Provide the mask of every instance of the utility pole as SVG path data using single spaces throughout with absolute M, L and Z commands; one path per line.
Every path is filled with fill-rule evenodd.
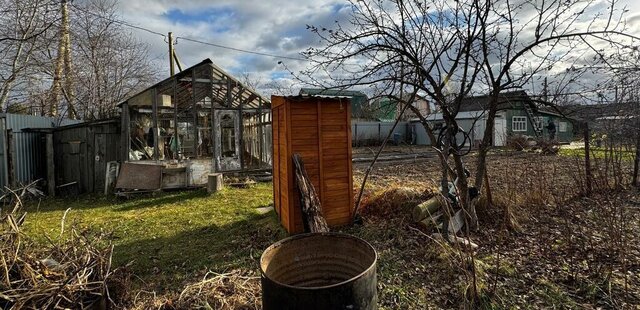
M 543 93 L 543 99 L 545 103 L 547 102 L 548 98 L 548 86 L 547 77 L 544 78 Z
M 173 77 L 175 73 L 174 70 L 175 65 L 174 64 L 174 44 L 173 39 L 172 32 L 168 32 L 169 53 L 170 72 L 170 76 Z

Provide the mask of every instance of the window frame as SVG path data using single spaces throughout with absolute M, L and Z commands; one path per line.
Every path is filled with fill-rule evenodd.
M 558 132 L 567 132 L 568 128 L 568 126 L 567 122 L 560 121 L 559 123 L 558 121 Z
M 528 121 L 526 116 L 512 116 L 512 123 L 511 130 L 514 132 L 527 132 L 528 128 L 527 127 L 527 123 Z M 518 126 L 515 125 L 518 124 Z

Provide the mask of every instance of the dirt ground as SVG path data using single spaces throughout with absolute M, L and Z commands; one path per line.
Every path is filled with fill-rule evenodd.
M 408 215 L 412 206 L 437 190 L 440 170 L 436 156 L 397 164 L 388 161 L 373 169 L 367 185 L 363 202 L 364 225 L 347 231 L 371 241 L 380 253 L 379 295 L 382 307 L 387 309 L 462 308 L 475 290 L 479 299 L 474 305 L 481 308 L 523 308 L 638 309 L 640 305 L 640 197 L 638 190 L 610 179 L 604 184 L 604 173 L 595 173 L 594 192 L 585 198 L 579 190 L 584 187 L 581 174 L 582 160 L 577 158 L 506 151 L 498 151 L 489 156 L 489 171 L 493 205 L 481 203 L 479 207 L 480 231 L 470 234 L 470 239 L 480 247 L 473 253 L 448 249 L 428 236 L 434 231 L 423 231 L 411 221 Z M 504 218 L 505 205 L 509 207 L 519 229 L 506 230 Z M 367 165 L 354 165 L 354 186 L 359 185 Z M 472 153 L 464 159 L 473 176 L 475 157 Z M 628 179 L 628 168 L 624 165 L 619 173 L 621 181 Z M 604 171 L 606 165 L 601 161 L 596 163 L 596 171 Z

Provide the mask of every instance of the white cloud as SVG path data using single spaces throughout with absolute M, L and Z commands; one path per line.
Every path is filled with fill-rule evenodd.
M 191 38 L 237 48 L 292 57 L 300 57 L 299 53 L 309 46 L 318 45 L 318 38 L 305 28 L 307 24 L 331 28 L 336 20 L 346 22 L 349 13 L 348 2 L 341 0 L 301 0 L 297 1 L 283 0 L 240 1 L 236 0 L 195 0 L 181 1 L 159 0 L 119 0 L 120 15 L 124 21 L 162 33 L 173 32 L 174 36 Z M 278 64 L 278 59 L 268 57 L 252 55 L 190 42 L 178 39 L 176 50 L 183 63 L 183 67 L 189 66 L 209 57 L 217 64 L 233 74 L 249 73 L 250 77 L 265 84 L 275 79 L 289 85 L 293 83 L 290 76 L 283 76 L 283 66 Z M 153 57 L 160 59 L 158 64 L 164 72 L 168 72 L 168 59 L 167 46 L 162 37 L 141 31 L 132 29 L 132 34 L 150 45 Z M 628 9 L 627 21 L 630 32 L 640 36 L 640 0 L 625 0 L 620 3 Z M 284 60 L 288 68 L 295 72 L 306 67 L 306 61 Z M 180 10 L 180 16 L 197 15 L 199 20 L 172 19 L 167 16 Z M 207 12 L 217 12 L 221 10 L 230 14 L 212 14 L 203 19 Z M 606 9 L 608 1 L 599 0 L 599 7 Z M 553 68 L 553 73 L 561 73 L 564 69 L 559 66 Z M 593 15 L 599 12 L 588 12 Z
M 331 26 L 336 19 L 344 19 L 345 12 L 336 12 L 337 5 L 343 5 L 347 2 L 336 0 L 320 0 L 292 1 L 284 0 L 238 1 L 229 0 L 219 1 L 192 0 L 188 1 L 145 0 L 136 1 L 119 0 L 119 14 L 124 21 L 162 33 L 172 32 L 178 40 L 176 51 L 184 67 L 197 63 L 209 57 L 217 64 L 233 74 L 249 72 L 258 80 L 265 80 L 275 73 L 281 74 L 284 67 L 278 64 L 279 59 L 248 54 L 186 41 L 178 38 L 186 37 L 235 48 L 290 57 L 301 58 L 300 52 L 317 42 L 317 38 L 305 28 L 307 24 Z M 163 68 L 162 72 L 168 72 L 168 47 L 163 38 L 140 30 L 131 29 L 133 35 L 150 45 L 152 56 L 161 59 L 157 66 Z M 289 69 L 297 71 L 305 65 L 305 61 L 283 60 Z M 196 16 L 196 20 L 185 20 L 182 16 Z M 221 11 L 231 14 L 215 14 Z

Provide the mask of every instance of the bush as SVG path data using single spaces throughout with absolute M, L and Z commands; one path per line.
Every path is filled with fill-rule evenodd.
M 507 137 L 507 147 L 514 150 L 521 151 L 528 147 L 529 145 L 529 137 L 525 135 L 510 135 L 508 136 Z

